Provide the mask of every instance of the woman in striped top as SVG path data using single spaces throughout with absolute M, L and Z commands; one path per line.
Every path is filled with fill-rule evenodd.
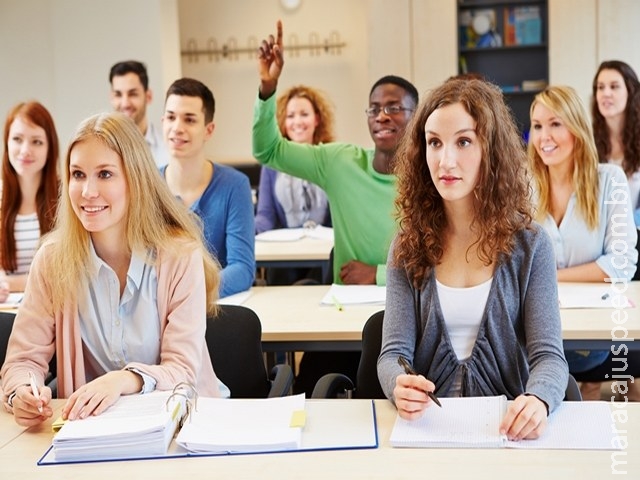
M 3 284 L 0 293 L 0 301 L 10 291 L 24 291 L 27 275 L 41 235 L 51 230 L 55 217 L 58 198 L 58 178 L 57 165 L 59 153 L 58 138 L 53 120 L 47 109 L 37 101 L 18 103 L 8 114 L 4 129 L 4 150 L 2 164 L 2 174 L 0 214 L 0 265 Z

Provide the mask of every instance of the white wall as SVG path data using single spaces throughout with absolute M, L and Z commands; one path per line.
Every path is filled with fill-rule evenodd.
M 629 63 L 640 75 L 640 29 L 638 25 L 640 21 L 640 1 L 634 0 L 549 0 L 549 37 L 550 83 L 570 85 L 576 88 L 588 108 L 591 96 L 591 84 L 598 65 L 605 60 L 617 59 Z
M 368 21 L 366 0 L 303 0 L 299 9 L 290 13 L 281 8 L 278 0 L 244 0 L 233 2 L 225 0 L 180 0 L 178 4 L 180 21 L 180 44 L 184 51 L 190 43 L 196 42 L 198 49 L 206 49 L 208 43 L 214 38 L 219 49 L 234 42 L 240 48 L 252 47 L 252 51 L 230 58 L 183 56 L 182 70 L 184 75 L 198 79 L 211 88 L 216 99 L 216 130 L 206 149 L 213 159 L 226 162 L 240 162 L 253 161 L 251 153 L 251 128 L 254 102 L 258 89 L 257 46 L 262 39 L 275 32 L 275 24 L 279 17 L 283 23 L 285 54 L 285 65 L 278 87 L 280 92 L 293 85 L 304 83 L 323 90 L 335 106 L 337 140 L 370 144 L 364 111 L 368 104 L 368 87 L 371 82 L 368 70 Z M 323 43 L 333 32 L 338 32 L 340 39 L 347 44 L 339 54 L 315 54 L 301 52 L 297 55 L 286 49 L 295 34 L 299 44 L 309 44 L 311 35 L 315 34 Z
M 201 46 L 213 35 L 221 45 L 234 36 L 242 47 L 253 34 L 257 40 L 272 32 L 277 18 L 283 18 L 286 39 L 295 32 L 303 43 L 313 31 L 323 40 L 336 30 L 347 44 L 341 55 L 311 57 L 307 52 L 295 58 L 288 54 L 280 89 L 295 83 L 308 83 L 326 90 L 336 106 L 338 139 L 370 146 L 364 113 L 371 83 L 388 72 L 408 77 L 422 94 L 457 71 L 456 1 L 450 0 L 303 0 L 300 8 L 292 13 L 285 12 L 276 0 L 0 0 L 0 116 L 2 120 L 11 106 L 24 99 L 37 99 L 52 111 L 63 147 L 79 122 L 92 113 L 109 109 L 108 69 L 117 61 L 134 57 L 147 64 L 155 100 L 150 107 L 150 116 L 157 124 L 162 111 L 165 90 L 172 81 L 185 74 L 197 77 L 212 87 L 218 103 L 217 128 L 210 146 L 211 157 L 224 162 L 249 160 L 252 107 L 258 85 L 255 59 L 246 54 L 238 60 L 213 62 L 202 56 L 196 65 L 179 54 L 191 37 Z M 593 73 L 601 60 L 616 58 L 627 61 L 640 73 L 640 0 L 549 0 L 550 81 L 574 86 L 588 102 Z
M 80 121 L 92 114 L 110 109 L 108 73 L 112 64 L 123 59 L 137 59 L 147 64 L 151 86 L 158 98 L 150 105 L 150 117 L 157 121 L 161 116 L 163 92 L 170 82 L 180 74 L 180 62 L 178 48 L 176 0 L 147 0 L 141 1 L 117 0 L 0 0 L 0 93 L 0 114 L 3 123 L 7 112 L 17 102 L 32 99 L 38 100 L 48 108 L 54 117 L 61 142 L 61 155 L 65 155 L 66 143 Z

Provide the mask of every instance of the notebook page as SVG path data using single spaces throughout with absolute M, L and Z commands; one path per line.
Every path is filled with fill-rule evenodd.
M 615 423 L 612 417 L 609 403 L 600 401 L 586 401 L 582 402 L 564 402 L 549 416 L 547 426 L 541 437 L 535 440 L 524 440 L 519 442 L 507 441 L 507 447 L 512 448 L 537 449 L 566 449 L 603 450 L 615 450 L 613 443 Z
M 502 396 L 489 397 L 441 398 L 442 408 L 433 405 L 429 407 L 421 418 L 416 420 L 406 420 L 397 416 L 390 439 L 391 445 L 395 447 L 440 447 L 461 448 L 465 447 L 480 448 L 496 448 L 502 446 L 503 440 L 499 433 L 499 425 L 506 407 L 506 398 Z

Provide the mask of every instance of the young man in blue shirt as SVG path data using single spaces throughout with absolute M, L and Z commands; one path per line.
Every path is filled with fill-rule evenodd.
M 212 92 L 200 81 L 188 78 L 182 78 L 174 82 L 167 91 L 162 122 L 164 140 L 170 155 L 169 164 L 161 170 L 171 192 L 200 217 L 207 246 L 219 261 L 222 268 L 221 277 L 220 296 L 223 297 L 249 289 L 253 283 L 255 274 L 254 231 L 254 212 L 249 181 L 247 176 L 229 166 L 220 165 L 206 158 L 205 144 L 212 136 L 215 126 L 214 122 L 215 102 Z

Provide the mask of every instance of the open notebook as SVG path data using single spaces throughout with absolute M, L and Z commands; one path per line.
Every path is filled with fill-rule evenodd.
M 411 421 L 397 417 L 390 438 L 391 445 L 395 447 L 407 447 L 490 448 L 561 449 L 614 450 L 611 412 L 607 402 L 564 402 L 549 416 L 547 426 L 542 436 L 537 440 L 510 441 L 499 433 L 499 425 L 506 411 L 508 402 L 504 396 L 490 397 L 440 398 L 442 408 L 430 407 L 420 419 Z

